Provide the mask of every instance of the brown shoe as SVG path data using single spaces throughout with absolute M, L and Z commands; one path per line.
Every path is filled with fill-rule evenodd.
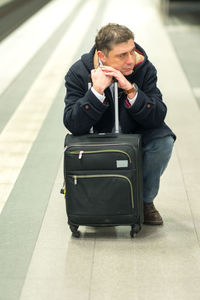
M 162 217 L 161 217 L 159 213 L 156 209 L 153 203 L 144 203 L 144 224 L 153 225 L 162 225 L 163 223 Z

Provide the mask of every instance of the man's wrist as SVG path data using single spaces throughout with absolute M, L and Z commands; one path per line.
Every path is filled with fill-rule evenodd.
M 101 87 L 96 87 L 94 84 L 93 87 L 97 93 L 101 94 L 102 96 L 104 93 L 104 89 L 100 88 Z
M 129 99 L 133 99 L 137 93 L 138 92 L 138 88 L 136 84 L 134 83 L 133 83 L 130 88 L 130 89 L 125 90 L 126 93 Z
M 136 92 L 134 97 L 132 98 L 130 98 L 128 94 L 127 98 L 128 100 L 131 105 L 132 106 L 135 102 L 137 98 L 138 94 L 138 92 Z
M 105 93 L 101 94 L 97 91 L 93 88 L 95 87 L 92 87 L 91 90 L 94 95 L 103 103 L 103 102 L 105 99 L 105 94 L 103 94 Z
M 132 100 L 132 98 L 133 100 L 136 95 L 138 93 L 134 90 L 133 92 L 129 93 L 127 93 L 127 95 L 128 99 Z

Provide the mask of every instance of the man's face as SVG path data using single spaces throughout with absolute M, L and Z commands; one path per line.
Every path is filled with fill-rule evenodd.
M 126 42 L 114 45 L 113 49 L 109 51 L 108 55 L 106 56 L 102 51 L 98 51 L 98 54 L 103 64 L 103 65 L 110 66 L 118 70 L 124 75 L 126 76 L 131 74 L 135 65 L 136 58 L 135 57 L 135 46 L 134 41 L 135 40 L 131 39 Z

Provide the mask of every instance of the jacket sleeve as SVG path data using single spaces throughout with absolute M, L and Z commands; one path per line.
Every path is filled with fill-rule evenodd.
M 66 93 L 64 114 L 63 121 L 66 127 L 72 134 L 76 135 L 80 135 L 84 134 L 89 133 L 91 127 L 95 125 L 99 120 L 104 112 L 108 106 L 100 102 L 97 97 L 93 94 L 91 90 L 88 90 L 87 85 L 87 71 L 83 74 L 86 76 L 82 76 L 77 70 L 70 69 L 65 78 Z
M 154 66 L 150 63 L 149 70 L 146 72 L 141 88 L 139 88 L 137 98 L 134 104 L 128 109 L 131 116 L 136 122 L 140 124 L 143 128 L 148 129 L 159 127 L 164 121 L 167 112 L 167 108 L 162 99 L 162 95 L 160 91 L 157 87 L 157 72 Z

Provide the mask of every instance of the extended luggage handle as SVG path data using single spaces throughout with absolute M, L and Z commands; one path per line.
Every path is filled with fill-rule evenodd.
M 114 86 L 114 101 L 115 117 L 115 125 L 114 129 L 115 133 L 119 133 L 119 114 L 118 97 L 118 82 L 116 78 L 114 77 L 113 76 Z M 88 80 L 88 90 L 92 87 L 92 83 L 91 76 L 89 73 Z M 94 133 L 93 128 L 93 126 L 90 130 L 90 133 Z
M 116 78 L 114 76 L 114 100 L 115 116 L 115 133 L 119 133 L 119 112 L 118 97 L 118 82 Z

